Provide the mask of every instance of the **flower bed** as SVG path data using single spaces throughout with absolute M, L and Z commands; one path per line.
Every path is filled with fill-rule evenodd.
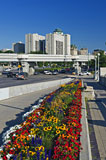
M 54 159 L 59 160 L 66 160 L 70 159 L 73 160 L 77 160 L 79 156 L 80 148 L 81 144 L 80 143 L 80 138 L 81 126 L 80 122 L 81 116 L 81 81 L 76 80 L 78 81 L 72 82 L 69 84 L 63 85 L 57 90 L 51 93 L 43 100 L 39 106 L 39 108 L 37 108 L 31 113 L 27 116 L 25 117 L 25 121 L 14 129 L 13 131 L 9 132 L 8 136 L 5 138 L 7 142 L 3 146 L 0 151 L 1 159 L 5 160 L 9 159 L 20 160 L 50 160 Z

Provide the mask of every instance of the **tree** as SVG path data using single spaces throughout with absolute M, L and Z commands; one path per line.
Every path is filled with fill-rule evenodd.
M 11 50 L 7 50 L 9 51 L 2 52 L 5 53 L 15 53 Z
M 73 49 L 77 49 L 77 46 L 75 44 L 71 44 L 71 48 Z
M 98 52 L 96 56 L 98 57 L 98 54 L 99 53 L 100 53 L 99 62 L 99 66 L 102 67 L 106 67 L 106 55 L 105 55 L 103 50 L 99 50 L 99 52 Z M 94 70 L 95 66 L 95 61 L 93 60 L 92 59 L 89 63 L 90 68 L 93 68 Z M 98 64 L 98 59 L 97 57 L 97 62 Z

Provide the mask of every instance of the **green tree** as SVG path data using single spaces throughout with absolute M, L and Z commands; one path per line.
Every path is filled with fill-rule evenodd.
M 7 50 L 9 51 L 2 52 L 5 53 L 15 53 L 11 50 Z
M 77 47 L 75 44 L 71 44 L 71 48 L 74 49 L 78 48 Z
M 99 62 L 100 67 L 106 67 L 106 55 L 105 55 L 103 50 L 100 50 L 99 53 L 100 53 Z M 95 61 L 93 60 L 92 59 L 89 63 L 90 68 L 93 68 L 94 70 L 95 66 Z M 98 62 L 98 52 L 96 56 L 97 56 L 97 64 Z

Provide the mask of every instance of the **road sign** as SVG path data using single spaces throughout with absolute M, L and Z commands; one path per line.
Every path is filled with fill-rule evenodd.
M 21 68 L 21 65 L 18 65 L 18 68 Z

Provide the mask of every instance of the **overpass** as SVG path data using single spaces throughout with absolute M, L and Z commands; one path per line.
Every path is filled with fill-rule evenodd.
M 69 55 L 50 55 L 46 54 L 48 55 L 44 54 L 25 54 L 9 53 L 0 53 L 0 62 L 20 62 L 18 61 L 27 62 L 69 62 L 73 61 L 80 62 L 86 62 L 92 59 L 95 59 L 94 55 L 89 55 L 91 54 L 85 55 L 75 55 L 77 56 Z

